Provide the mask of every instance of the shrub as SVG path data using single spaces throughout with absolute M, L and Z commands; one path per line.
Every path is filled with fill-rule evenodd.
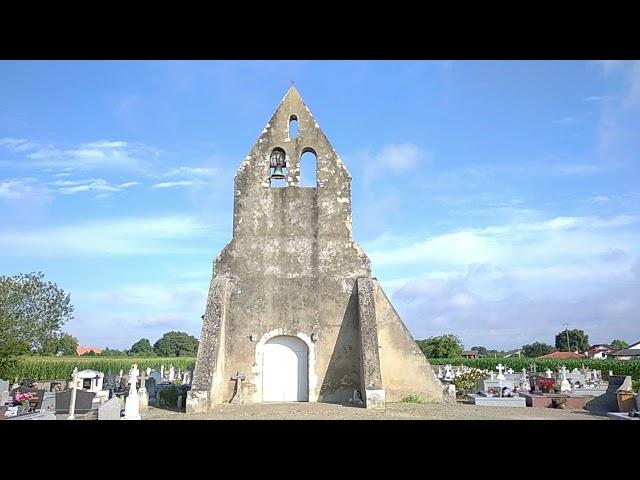
M 403 397 L 400 402 L 407 403 L 416 403 L 421 404 L 426 403 L 424 400 L 419 397 L 415 395 L 410 395 Z
M 478 379 L 479 380 L 486 377 L 486 375 L 482 370 L 476 369 L 471 369 L 470 371 L 464 372 L 456 377 L 454 381 L 456 389 L 457 395 L 465 395 L 469 393 L 473 393 L 477 388 Z

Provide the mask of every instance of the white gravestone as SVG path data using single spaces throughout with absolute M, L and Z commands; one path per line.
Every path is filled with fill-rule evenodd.
M 169 372 L 168 382 L 173 383 L 175 380 L 175 370 L 173 366 L 174 365 L 170 365 Z
M 553 372 L 548 368 L 547 369 L 545 372 L 546 377 L 548 378 L 552 378 L 552 376 Z
M 447 380 L 452 380 L 452 369 L 451 365 L 445 365 L 445 374 L 444 379 Z
M 142 420 L 139 412 L 140 406 L 139 396 L 136 387 L 139 371 L 136 364 L 134 364 L 129 374 L 130 390 L 125 403 L 125 414 L 122 420 Z
M 140 377 L 140 388 L 138 392 L 139 400 L 141 409 L 144 409 L 148 407 L 149 394 L 148 394 L 145 381 L 147 377 L 146 378 L 145 370 L 142 370 Z
M 161 365 L 160 373 L 161 379 L 164 380 L 164 373 L 165 367 L 164 369 L 164 364 Z
M 497 364 L 499 365 L 496 368 L 496 370 L 498 370 L 497 380 L 505 380 L 505 375 L 504 377 L 503 371 L 505 367 L 501 364 Z
M 567 371 L 566 367 L 563 366 L 561 370 L 562 378 L 560 389 L 561 393 L 568 392 L 570 393 L 572 389 L 570 384 L 566 376 Z

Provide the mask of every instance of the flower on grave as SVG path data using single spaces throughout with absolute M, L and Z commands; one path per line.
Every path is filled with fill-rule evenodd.
M 27 392 L 25 393 L 18 393 L 14 396 L 14 400 L 18 402 L 21 402 L 26 400 L 30 400 L 34 398 L 34 394 Z
M 543 378 L 539 380 L 539 387 L 544 391 L 549 391 L 555 388 L 556 388 L 556 382 L 554 379 L 550 378 Z

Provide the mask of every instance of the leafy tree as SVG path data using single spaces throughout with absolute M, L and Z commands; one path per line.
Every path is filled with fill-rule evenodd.
M 12 276 L 0 276 L 0 311 L 6 321 L 11 323 L 12 334 L 15 340 L 25 342 L 31 351 L 39 351 L 47 339 L 57 336 L 61 328 L 67 321 L 73 319 L 73 307 L 70 302 L 70 296 L 54 283 L 44 280 L 44 274 L 39 272 L 24 274 L 19 274 Z
M 482 356 L 488 356 L 488 349 L 482 346 L 474 346 L 470 348 L 472 349 L 470 350 L 477 350 L 479 355 Z
M 461 341 L 455 334 L 448 334 L 442 336 L 429 338 L 424 340 L 418 340 L 417 343 L 427 358 L 453 358 L 460 357 L 464 349 Z
M 617 350 L 624 349 L 628 348 L 629 344 L 622 340 L 616 339 L 612 341 L 610 345 L 612 348 Z
M 76 355 L 76 350 L 78 346 L 78 341 L 76 337 L 66 333 L 62 333 L 58 335 L 53 336 L 45 340 L 40 350 L 41 354 L 56 354 L 61 351 L 63 355 Z
M 197 354 L 198 344 L 198 340 L 194 337 L 184 332 L 171 331 L 166 333 L 154 344 L 153 351 L 159 356 L 194 356 Z
M 534 358 L 548 354 L 556 351 L 556 348 L 551 345 L 539 342 L 535 342 L 532 344 L 522 345 L 522 352 L 525 357 L 530 358 Z
M 111 349 L 107 347 L 99 354 L 101 356 L 118 357 L 127 355 L 127 353 L 128 352 L 115 349 Z
M 153 349 L 149 340 L 145 338 L 143 338 L 138 341 L 132 345 L 130 351 L 132 354 L 145 353 L 153 352 Z
M 92 350 L 89 351 L 84 353 L 80 356 L 90 357 L 88 356 L 95 357 L 93 356 L 98 356 L 99 354 Z
M 18 337 L 18 328 L 19 324 L 14 315 L 8 313 L 0 310 L 0 378 L 9 378 L 11 370 L 12 372 L 19 360 L 19 356 L 29 353 L 29 346 L 27 342 Z
M 573 329 L 575 330 L 564 330 L 558 333 L 555 337 L 555 345 L 558 350 L 563 351 L 583 351 L 589 349 L 589 341 L 588 337 L 583 330 Z M 569 340 L 569 346 L 567 343 L 567 335 Z

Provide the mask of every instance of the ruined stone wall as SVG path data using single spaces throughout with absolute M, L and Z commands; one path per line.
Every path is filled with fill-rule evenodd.
M 230 379 L 237 369 L 246 371 L 245 398 L 252 398 L 260 387 L 260 365 L 255 365 L 256 343 L 266 333 L 279 329 L 291 335 L 301 333 L 310 336 L 315 333 L 317 383 L 312 401 L 341 401 L 351 397 L 354 389 L 360 389 L 360 353 L 357 329 L 357 294 L 354 281 L 357 277 L 370 275 L 369 260 L 351 236 L 351 206 L 350 175 L 294 89 L 285 98 L 236 174 L 233 226 L 233 238 L 217 259 L 214 266 L 214 275 L 227 277 L 235 284 L 230 297 L 226 338 L 226 367 L 223 378 L 222 399 L 229 400 L 236 384 Z M 288 168 L 287 188 L 270 187 L 268 179 L 270 174 L 269 157 L 276 146 L 285 150 Z M 311 149 L 317 156 L 317 187 L 300 187 L 300 156 Z M 293 114 L 298 118 L 298 136 L 289 139 L 289 120 Z
M 443 395 L 441 383 L 433 371 L 431 366 L 376 280 L 374 279 L 376 303 L 376 318 L 378 325 L 378 337 L 381 367 L 386 399 L 389 402 L 399 402 L 404 396 L 415 395 L 425 400 L 442 402 Z

